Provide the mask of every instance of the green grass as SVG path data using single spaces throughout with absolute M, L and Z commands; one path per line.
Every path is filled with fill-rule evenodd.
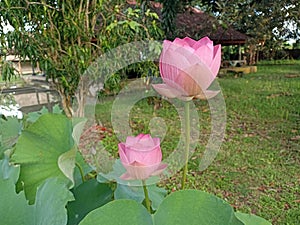
M 248 213 L 253 213 L 267 219 L 275 225 L 298 225 L 300 220 L 300 61 L 287 61 L 273 63 L 267 62 L 258 64 L 258 72 L 237 78 L 230 76 L 218 79 L 226 103 L 227 119 L 226 136 L 219 153 L 213 163 L 204 171 L 199 171 L 198 164 L 210 134 L 210 111 L 207 103 L 196 101 L 196 105 L 199 113 L 199 120 L 201 131 L 201 141 L 189 164 L 188 188 L 203 190 L 213 193 L 229 202 L 236 210 Z M 154 110 L 150 100 L 145 99 L 136 103 L 130 113 L 130 125 L 134 134 L 150 132 L 149 123 L 153 117 L 159 117 L 163 119 L 164 123 L 159 120 L 159 126 L 167 133 L 161 145 L 165 158 L 176 148 L 179 138 L 181 125 L 175 108 L 165 100 L 160 109 Z M 107 127 L 111 127 L 110 118 L 111 100 L 98 104 L 96 110 L 98 119 Z M 170 192 L 180 188 L 180 170 L 177 174 L 161 183 L 167 187 Z M 114 135 L 103 139 L 104 144 L 116 157 L 118 140 Z

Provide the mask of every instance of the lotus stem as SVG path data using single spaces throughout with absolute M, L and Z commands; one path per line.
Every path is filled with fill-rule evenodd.
M 190 146 L 190 103 L 191 102 L 187 101 L 184 103 L 184 107 L 185 125 L 185 153 L 184 157 L 185 163 L 183 170 L 181 185 L 181 189 L 184 190 L 185 188 L 186 179 L 188 171 L 189 150 Z
M 151 205 L 148 192 L 147 187 L 145 180 L 142 180 L 143 187 L 145 198 L 145 204 L 147 209 L 150 214 L 151 214 Z
M 80 164 L 76 162 L 75 163 L 75 164 L 79 170 L 82 181 L 83 182 L 85 182 L 85 179 L 83 170 Z

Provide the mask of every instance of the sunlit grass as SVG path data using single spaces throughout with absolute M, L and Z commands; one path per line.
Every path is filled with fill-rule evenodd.
M 300 65 L 299 61 L 273 63 L 267 62 L 258 64 L 258 72 L 240 77 L 227 76 L 218 79 L 226 103 L 227 119 L 226 136 L 217 158 L 207 170 L 200 172 L 198 166 L 204 149 L 210 134 L 210 112 L 207 102 L 195 102 L 198 109 L 201 138 L 199 145 L 189 164 L 188 187 L 211 192 L 225 199 L 239 211 L 254 213 L 267 219 L 276 225 L 298 224 L 300 220 L 300 103 Z M 181 123 L 175 108 L 166 101 L 162 101 L 162 107 L 156 110 L 151 99 L 145 99 L 138 102 L 130 112 L 129 126 L 134 134 L 150 132 L 151 123 L 158 121 L 166 133 L 162 145 L 164 157 L 168 156 L 176 147 L 181 131 Z M 113 101 L 105 101 L 98 104 L 96 110 L 98 120 L 105 126 L 110 127 L 110 111 Z M 171 191 L 177 189 L 180 182 L 180 172 L 162 183 Z M 104 145 L 117 155 L 117 145 L 119 141 L 114 135 L 103 139 Z M 153 118 L 161 118 L 162 120 L 153 120 Z

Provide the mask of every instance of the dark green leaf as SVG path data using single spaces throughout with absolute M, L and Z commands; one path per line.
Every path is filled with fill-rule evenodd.
M 79 225 L 96 225 L 100 224 L 111 225 L 152 225 L 152 220 L 150 215 L 147 211 L 145 207 L 138 203 L 132 200 L 116 200 L 111 202 L 100 208 L 96 209 L 87 215 L 82 221 Z
M 86 214 L 95 209 L 107 203 L 112 200 L 112 191 L 109 186 L 105 184 L 101 184 L 94 179 L 92 179 L 83 183 L 73 190 L 73 194 L 74 192 L 75 201 L 69 202 L 67 206 L 68 212 L 68 224 L 73 225 L 77 224 L 83 219 Z

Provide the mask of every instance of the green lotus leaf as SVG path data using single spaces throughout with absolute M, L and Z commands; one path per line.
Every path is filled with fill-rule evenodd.
M 74 147 L 74 142 L 72 136 L 72 124 L 70 120 L 63 115 L 53 114 L 46 114 L 41 116 L 38 120 L 23 131 L 18 140 L 14 154 L 12 156 L 12 162 L 21 166 L 20 177 L 18 183 L 18 190 L 22 190 L 24 188 L 27 199 L 33 204 L 35 198 L 37 187 L 43 183 L 47 179 L 51 177 L 55 177 L 64 179 L 70 183 L 70 187 L 72 186 L 71 182 L 74 181 L 72 177 L 75 164 L 75 159 L 76 153 Z

